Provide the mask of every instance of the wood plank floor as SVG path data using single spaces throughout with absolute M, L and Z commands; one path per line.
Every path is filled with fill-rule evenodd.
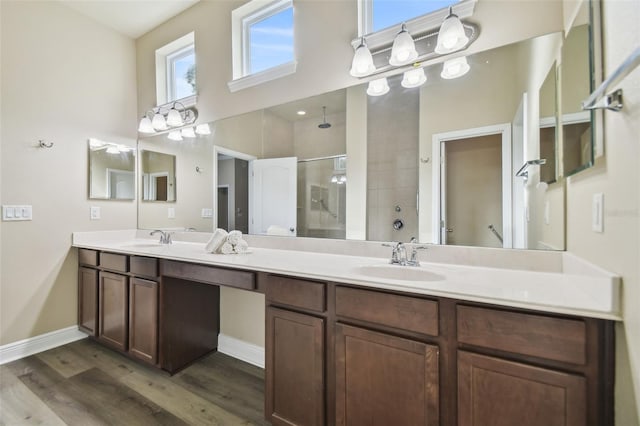
M 211 354 L 173 376 L 131 360 L 88 339 L 84 339 L 70 344 L 0 366 L 0 425 L 125 425 L 130 426 L 145 425 L 268 425 L 263 416 L 264 404 L 264 370 L 219 353 Z

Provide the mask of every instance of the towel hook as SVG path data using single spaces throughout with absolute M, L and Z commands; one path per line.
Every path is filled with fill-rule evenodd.
M 41 148 L 52 148 L 54 144 L 53 142 L 45 142 L 45 140 L 41 139 L 39 141 L 39 145 L 37 145 Z

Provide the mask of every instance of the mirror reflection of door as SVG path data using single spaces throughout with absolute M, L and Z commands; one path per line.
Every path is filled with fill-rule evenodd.
M 238 230 L 244 233 L 249 233 L 248 220 L 249 188 L 248 161 L 225 154 L 218 154 L 217 159 L 217 203 L 216 201 L 218 223 L 217 221 L 217 227 L 229 231 L 234 230 Z
M 218 198 L 217 204 L 218 210 L 217 208 L 218 227 L 228 231 L 230 230 L 229 225 L 229 186 L 225 185 L 221 186 L 219 184 L 217 192 Z
M 155 196 L 153 199 L 157 201 L 167 201 L 168 191 L 168 176 L 155 176 Z
M 442 187 L 443 213 L 443 241 L 450 245 L 457 245 L 491 247 L 503 247 L 500 232 L 503 228 L 502 181 L 502 138 L 500 134 L 488 135 L 447 141 L 443 143 Z M 490 224 L 495 229 L 495 233 L 489 228 Z

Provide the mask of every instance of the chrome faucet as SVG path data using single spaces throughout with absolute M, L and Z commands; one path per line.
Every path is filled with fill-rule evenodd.
M 386 243 L 381 244 L 387 247 L 392 247 L 392 253 L 391 257 L 390 264 L 405 266 L 420 266 L 420 263 L 417 258 L 417 251 L 426 249 L 429 247 L 420 245 L 416 245 L 417 241 L 415 238 L 412 238 L 410 243 L 411 245 L 411 253 L 408 258 L 406 247 L 404 243 L 400 242 Z
M 160 244 L 171 244 L 172 242 L 171 237 L 171 233 L 170 233 L 166 231 L 159 230 L 155 230 L 149 233 L 152 236 L 158 233 L 160 233 L 161 234 L 160 239 Z

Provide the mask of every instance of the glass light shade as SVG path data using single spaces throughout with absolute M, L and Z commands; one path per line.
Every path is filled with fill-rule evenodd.
M 195 133 L 199 135 L 207 135 L 211 134 L 211 131 L 209 126 L 206 122 L 205 124 L 201 124 L 197 125 L 195 129 Z
M 138 131 L 141 133 L 155 133 L 155 130 L 150 119 L 146 116 L 141 119 L 141 120 L 139 124 Z
M 368 75 L 372 73 L 376 70 L 371 53 L 366 45 L 364 38 L 363 38 L 360 44 L 355 51 L 350 72 L 351 75 L 355 77 L 363 77 Z
M 419 56 L 416 50 L 414 41 L 406 29 L 405 23 L 403 24 L 400 32 L 396 36 L 393 43 L 389 64 L 395 66 L 401 66 L 412 62 Z
M 165 118 L 162 114 L 158 113 L 155 113 L 151 121 L 152 127 L 157 131 L 161 131 L 166 130 L 168 129 Z
M 331 182 L 334 183 L 338 183 L 338 177 L 335 175 L 334 174 L 331 178 Z
M 181 133 L 182 132 L 175 130 L 177 131 L 173 131 L 169 132 L 168 137 L 168 139 L 175 141 L 182 141 L 183 139 Z
M 182 128 L 181 133 L 182 137 L 187 138 L 195 138 L 196 136 L 195 132 L 193 127 Z
M 466 35 L 461 20 L 454 14 L 451 12 L 443 22 L 438 33 L 437 44 L 434 50 L 439 54 L 445 54 L 457 51 L 466 46 L 470 39 Z
M 413 88 L 418 87 L 425 83 L 427 79 L 424 70 L 425 69 L 421 67 L 419 68 L 407 71 L 404 73 L 403 78 L 401 82 L 401 85 L 406 88 Z
M 386 78 L 383 78 L 371 81 L 370 80 L 367 90 L 367 94 L 371 96 L 380 96 L 386 94 L 389 90 L 388 82 Z
M 470 67 L 465 56 L 453 59 L 444 62 L 443 69 L 440 76 L 444 79 L 452 79 L 460 77 L 466 74 L 470 69 Z
M 177 127 L 181 126 L 185 123 L 184 122 L 181 115 L 179 111 L 174 108 L 171 108 L 168 113 L 166 120 L 166 124 L 171 127 Z
M 346 183 L 347 180 L 346 175 L 341 175 L 339 178 L 339 183 Z

